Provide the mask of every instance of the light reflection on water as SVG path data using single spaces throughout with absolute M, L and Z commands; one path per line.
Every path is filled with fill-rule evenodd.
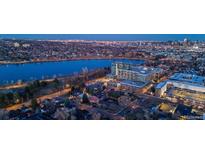
M 110 64 L 115 61 L 122 61 L 134 63 L 138 64 L 142 64 L 144 62 L 141 60 L 79 60 L 75 61 L 68 61 L 54 62 L 34 63 L 22 64 L 18 64 L 0 65 L 0 84 L 7 84 L 14 83 L 20 80 L 22 81 L 26 81 L 33 80 L 50 78 L 62 76 L 69 75 L 73 74 L 77 72 L 81 72 L 83 67 L 84 68 L 88 68 L 88 70 L 92 70 L 98 68 L 108 67 L 112 65 Z

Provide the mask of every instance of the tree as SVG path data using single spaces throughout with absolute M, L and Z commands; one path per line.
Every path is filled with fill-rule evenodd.
M 75 87 L 73 86 L 71 86 L 71 90 L 70 93 L 73 94 L 75 90 Z
M 150 88 L 152 89 L 150 89 L 152 93 L 155 93 L 156 90 L 154 86 L 152 87 Z
M 84 91 L 86 86 L 84 82 L 83 82 L 79 84 L 79 91 L 82 92 Z
M 41 81 L 40 84 L 43 88 L 44 87 L 48 85 L 49 84 L 45 81 Z
M 82 99 L 82 103 L 87 104 L 91 103 L 90 102 L 88 98 L 87 94 L 84 93 Z
M 20 101 L 21 98 L 19 93 L 17 91 L 14 95 L 14 101 L 16 102 Z
M 5 94 L 0 94 L 0 103 L 6 102 L 5 101 L 6 97 L 5 99 Z
M 31 104 L 32 110 L 34 111 L 38 108 L 39 104 L 38 104 L 36 99 L 32 99 Z
M 54 84 L 55 89 L 57 89 L 60 83 L 58 79 L 56 77 L 53 82 Z
M 33 82 L 34 88 L 36 88 L 40 87 L 40 83 L 39 80 L 37 80 Z
M 13 93 L 10 92 L 6 94 L 7 99 L 9 103 L 13 101 L 14 96 Z
M 31 91 L 29 87 L 27 87 L 29 86 L 25 87 L 25 95 L 27 100 L 30 99 L 31 95 Z
M 58 84 L 59 82 L 59 81 L 56 77 L 53 82 Z

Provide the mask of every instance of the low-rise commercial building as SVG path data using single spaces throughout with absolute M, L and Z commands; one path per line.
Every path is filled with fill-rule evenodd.
M 169 80 L 159 83 L 156 87 L 156 94 L 159 96 L 163 95 L 167 90 L 168 85 L 173 86 L 177 88 L 188 90 L 194 91 L 202 93 L 205 93 L 205 77 L 189 74 L 179 73 L 175 73 L 174 75 L 169 78 Z
M 135 82 L 147 83 L 151 81 L 154 76 L 158 73 L 161 73 L 162 71 L 163 70 L 159 68 L 155 68 L 142 66 L 137 65 L 128 63 L 116 62 L 114 63 L 113 63 L 111 68 L 112 74 L 114 77 L 115 75 L 117 79 L 123 80 L 127 80 Z

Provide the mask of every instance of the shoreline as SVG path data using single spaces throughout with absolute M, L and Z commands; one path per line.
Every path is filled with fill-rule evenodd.
M 15 64 L 13 65 L 17 64 L 16 65 L 20 64 L 18 65 L 25 64 L 40 63 L 53 62 L 57 62 L 70 61 L 85 60 L 119 60 L 117 59 L 122 60 L 122 59 L 129 60 L 148 60 L 150 59 L 140 58 L 135 58 L 119 57 L 112 58 L 102 57 L 94 57 L 90 58 L 86 57 L 87 58 L 77 58 L 67 59 L 51 60 L 43 60 L 27 61 L 14 62 L 10 61 L 0 61 L 0 65 L 10 65 Z
M 10 62 L 4 62 L 4 64 L 0 64 L 0 67 L 7 67 L 7 65 L 17 65 L 21 66 L 19 65 L 30 64 L 36 64 L 57 62 L 70 61 L 91 60 L 121 60 L 119 59 L 124 60 L 129 60 L 144 61 L 144 59 L 134 58 L 126 58 L 122 57 L 112 58 L 100 57 L 102 58 L 97 58 L 91 57 L 93 58 L 80 58 L 70 59 L 54 60 L 50 61 L 52 60 L 42 61 L 30 61 L 32 62 L 27 61 L 17 62 L 18 63 Z M 22 86 L 22 84 L 19 84 L 17 81 L 13 83 L 4 83 L 6 84 L 2 83 L 0 85 L 0 90 L 11 89 L 11 87 L 14 88 L 14 89 Z M 64 76 L 56 76 L 56 78 L 62 78 L 67 77 L 65 78 L 73 76 L 75 74 L 71 73 L 73 74 L 69 74 Z M 20 81 L 24 84 L 29 82 L 33 80 L 22 80 Z M 53 77 L 49 77 L 49 78 L 42 79 L 38 79 L 41 81 L 45 80 L 49 80 L 53 79 Z

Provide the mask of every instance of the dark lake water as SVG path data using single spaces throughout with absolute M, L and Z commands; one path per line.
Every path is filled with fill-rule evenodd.
M 129 62 L 137 64 L 141 64 L 145 62 L 141 60 L 78 60 L 76 61 L 68 61 L 54 62 L 34 63 L 22 64 L 18 64 L 0 65 L 0 85 L 14 83 L 20 80 L 25 81 L 40 79 L 50 78 L 58 76 L 62 76 L 69 75 L 79 72 L 81 72 L 83 68 L 87 68 L 88 70 L 92 70 L 97 68 L 101 68 L 111 66 L 111 63 L 115 61 L 120 61 Z

